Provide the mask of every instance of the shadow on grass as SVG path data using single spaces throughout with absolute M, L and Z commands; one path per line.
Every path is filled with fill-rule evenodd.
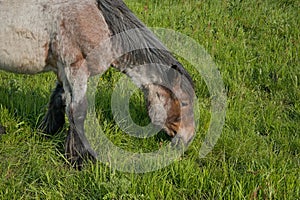
M 23 123 L 27 125 L 35 135 L 41 139 L 46 138 L 54 142 L 58 150 L 64 155 L 64 142 L 67 131 L 67 123 L 64 129 L 60 132 L 52 136 L 46 135 L 42 133 L 37 129 L 44 117 L 47 111 L 47 107 L 51 92 L 55 84 L 55 77 L 48 77 L 44 75 L 28 76 L 30 75 L 17 75 L 8 73 L 8 74 L 1 75 L 0 96 L 0 104 L 4 109 L 8 110 L 9 115 L 18 123 Z M 96 99 L 95 103 L 96 111 L 100 126 L 104 127 L 104 122 L 107 122 L 116 127 L 118 126 L 114 120 L 111 110 L 111 95 L 113 91 L 114 85 L 118 77 L 117 72 L 108 72 L 103 76 L 104 80 L 101 81 L 95 94 Z M 144 126 L 150 123 L 144 99 L 143 93 L 140 91 L 132 96 L 129 107 L 131 116 L 134 122 L 140 126 Z M 154 141 L 158 144 L 163 141 L 170 141 L 170 138 L 165 132 L 161 131 L 153 137 Z M 128 142 L 136 143 L 140 140 L 146 140 L 148 139 L 133 138 L 119 131 L 117 132 L 121 134 L 116 135 L 116 137 L 121 137 L 126 136 Z M 8 134 L 11 132 L 9 127 L 6 127 L 5 122 L 1 119 L 4 125 L 3 130 L 6 128 Z M 111 83 L 109 88 L 106 82 Z
M 0 105 L 9 111 L 16 120 L 24 122 L 34 129 L 38 126 L 38 124 L 42 119 L 43 115 L 46 113 L 47 103 L 48 99 L 46 98 L 46 94 L 41 91 L 37 90 L 30 90 L 30 87 L 26 90 L 20 90 L 20 88 L 12 87 L 6 88 L 0 85 L 0 93 L 2 98 L 0 98 Z
M 111 123 L 116 127 L 119 125 L 115 121 L 114 116 L 112 112 L 111 105 L 111 100 L 113 91 L 115 86 L 119 79 L 119 73 L 113 69 L 106 72 L 103 76 L 104 77 L 103 82 L 99 82 L 97 89 L 95 93 L 95 105 L 96 115 L 98 119 L 100 126 L 104 127 L 106 122 Z M 149 117 L 145 100 L 143 92 L 141 90 L 137 90 L 131 95 L 129 103 L 129 113 L 132 120 L 137 126 L 143 127 L 148 125 L 151 121 Z M 154 140 L 158 143 L 162 141 L 171 141 L 171 137 L 166 134 L 162 129 L 161 131 L 154 135 Z M 130 136 L 126 132 L 122 131 L 123 135 L 127 135 L 128 138 L 132 138 L 133 142 L 137 142 L 141 140 L 147 140 L 147 138 L 138 138 Z
M 10 118 L 18 124 L 24 124 L 30 128 L 31 132 L 35 133 L 34 135 L 42 138 L 43 136 L 49 139 L 53 136 L 48 136 L 38 130 L 38 127 L 42 121 L 47 111 L 48 103 L 52 89 L 54 89 L 56 77 L 52 74 L 48 73 L 40 74 L 32 76 L 33 75 L 23 75 L 4 72 L 1 72 L 0 89 L 0 106 L 4 109 L 8 111 L 8 116 L 4 116 L 4 113 L 0 113 L 2 120 L 2 124 L 1 125 L 5 128 L 7 133 L 12 132 L 13 127 L 6 125 L 5 118 L 8 117 Z
M 43 142 L 47 143 L 49 142 L 54 145 L 57 150 L 60 154 L 64 155 L 64 143 L 66 136 L 67 129 L 64 127 L 60 132 L 50 135 L 44 133 L 38 129 L 38 128 L 44 117 L 47 111 L 48 103 L 50 97 L 51 91 L 50 87 L 56 82 L 48 82 L 49 86 L 47 85 L 41 86 L 40 83 L 35 87 L 31 87 L 30 78 L 27 80 L 21 80 L 27 75 L 16 75 L 17 79 L 9 79 L 5 80 L 5 75 L 4 77 L 5 83 L 0 86 L 0 105 L 3 109 L 8 111 L 8 116 L 3 116 L 3 113 L 0 113 L 2 118 L 2 124 L 0 124 L 0 133 L 2 129 L 3 129 L 7 135 L 12 134 L 18 134 L 24 132 L 24 134 L 27 139 L 31 138 L 38 143 Z M 6 125 L 5 118 L 15 122 L 8 122 Z M 23 125 L 30 128 L 28 129 L 22 129 Z M 31 80 L 35 81 L 36 77 Z M 13 138 L 19 136 L 12 136 Z M 14 126 L 17 124 L 16 128 Z

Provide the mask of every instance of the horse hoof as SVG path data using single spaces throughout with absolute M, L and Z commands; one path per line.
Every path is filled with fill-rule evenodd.
M 93 163 L 96 163 L 97 159 L 97 156 L 95 152 L 91 150 L 87 150 L 87 151 L 78 155 L 79 154 L 74 155 L 66 154 L 67 159 L 73 168 L 80 171 L 82 170 L 85 162 L 90 161 Z
M 0 134 L 6 134 L 6 131 L 5 126 L 4 128 L 1 124 L 0 127 Z

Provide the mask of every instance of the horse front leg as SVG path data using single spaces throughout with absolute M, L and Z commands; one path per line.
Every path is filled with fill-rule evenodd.
M 87 68 L 85 68 L 84 61 L 79 67 L 75 68 L 70 68 L 70 70 L 64 81 L 64 86 L 66 94 L 66 111 L 68 118 L 70 126 L 68 132 L 65 144 L 65 150 L 66 156 L 72 165 L 79 169 L 82 167 L 83 160 L 87 159 L 96 160 L 97 155 L 92 149 L 85 135 L 84 130 L 84 122 L 86 117 L 87 111 L 87 100 L 86 95 L 87 87 L 87 83 L 89 75 Z

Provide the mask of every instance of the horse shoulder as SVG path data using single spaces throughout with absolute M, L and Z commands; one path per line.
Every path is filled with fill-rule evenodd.
M 55 15 L 54 23 L 56 35 L 52 42 L 53 50 L 58 56 L 65 56 L 62 58 L 67 66 L 76 66 L 73 64 L 80 62 L 84 59 L 87 63 L 88 68 L 91 74 L 96 74 L 100 73 L 108 68 L 111 62 L 109 58 L 112 57 L 110 39 L 111 33 L 105 20 L 101 12 L 96 5 L 94 1 L 77 1 L 74 3 L 70 3 L 70 5 L 60 6 L 58 10 L 59 13 Z

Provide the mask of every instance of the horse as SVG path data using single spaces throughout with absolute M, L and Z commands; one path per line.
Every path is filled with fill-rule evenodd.
M 21 1 L 13 0 L 0 0 L 1 27 L 0 32 L 0 69 L 14 73 L 29 74 L 35 74 L 49 71 L 53 71 L 57 76 L 56 87 L 51 94 L 47 112 L 39 128 L 47 134 L 54 134 L 63 129 L 66 114 L 69 122 L 68 132 L 65 143 L 65 156 L 72 164 L 81 165 L 84 159 L 89 158 L 96 161 L 97 155 L 91 147 L 85 135 L 84 128 L 84 123 L 87 113 L 87 99 L 86 94 L 89 77 L 105 72 L 110 66 L 130 77 L 135 84 L 143 90 L 151 123 L 162 128 L 172 139 L 171 143 L 175 145 L 181 144 L 188 145 L 195 135 L 195 126 L 193 110 L 194 92 L 194 85 L 191 77 L 181 64 L 160 42 L 156 37 L 133 13 L 122 0 L 25 0 Z M 140 49 L 133 46 L 142 43 L 144 48 Z M 1 127 L 2 133 L 5 127 Z

